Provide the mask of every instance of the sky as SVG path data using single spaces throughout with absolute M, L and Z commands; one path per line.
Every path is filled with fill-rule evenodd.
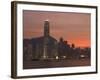
M 90 47 L 91 43 L 90 44 L 91 40 L 90 41 L 91 37 L 91 24 L 90 26 L 91 22 L 90 23 L 91 19 L 91 15 L 88 13 L 79 13 L 63 12 L 55 12 L 47 11 L 49 12 L 45 11 L 38 11 L 24 10 L 23 13 L 23 32 L 24 30 L 23 35 L 24 35 L 23 38 L 25 39 L 29 39 L 37 37 L 43 36 L 44 28 L 44 22 L 45 20 L 49 20 L 50 26 L 50 35 L 55 38 L 58 42 L 61 37 L 66 41 L 68 41 L 69 44 L 75 44 L 76 47 Z

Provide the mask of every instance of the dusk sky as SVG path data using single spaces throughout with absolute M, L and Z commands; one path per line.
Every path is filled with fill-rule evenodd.
M 74 43 L 76 47 L 90 47 L 91 41 L 90 42 L 91 35 L 90 31 L 91 29 L 90 25 L 91 23 L 90 19 L 91 15 L 87 13 L 78 13 L 62 12 L 52 12 L 40 11 L 36 11 L 24 10 L 23 13 L 23 20 L 24 28 L 23 26 L 24 34 L 24 39 L 30 39 L 34 37 L 34 38 L 37 37 L 43 36 L 44 28 L 44 22 L 45 20 L 49 20 L 50 24 L 50 35 L 55 38 L 55 39 L 59 41 L 60 36 L 61 37 L 70 44 Z

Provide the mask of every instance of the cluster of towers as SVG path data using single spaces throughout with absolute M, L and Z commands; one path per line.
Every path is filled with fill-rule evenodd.
M 60 41 L 58 41 L 54 38 L 51 36 L 50 35 L 50 24 L 48 20 L 44 21 L 44 36 L 39 37 L 37 38 L 33 38 L 29 40 L 28 39 L 28 44 L 25 40 L 24 43 L 24 54 L 25 54 L 27 58 L 35 60 L 36 59 L 46 60 L 49 59 L 51 60 L 56 59 L 65 59 L 72 58 L 76 57 L 74 58 L 79 58 L 79 57 L 82 53 L 86 53 L 88 54 L 90 53 L 90 49 L 85 49 L 83 50 L 79 48 L 75 48 L 75 45 L 74 44 L 70 45 L 69 45 L 67 41 L 64 41 L 62 37 L 58 40 Z

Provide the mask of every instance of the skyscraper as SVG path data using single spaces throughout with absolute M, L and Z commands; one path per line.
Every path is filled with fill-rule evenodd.
M 50 32 L 49 29 L 49 21 L 47 20 L 45 21 L 44 22 L 44 40 L 43 53 L 43 57 L 41 58 L 46 59 L 48 58 L 48 50 L 47 52 L 48 48 L 49 36 L 50 36 L 49 33 Z

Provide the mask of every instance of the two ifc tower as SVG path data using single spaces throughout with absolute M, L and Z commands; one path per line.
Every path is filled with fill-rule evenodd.
M 52 55 L 52 57 L 48 56 L 50 55 L 48 54 L 53 54 L 51 53 L 48 53 L 48 51 L 49 49 L 47 48 L 50 48 L 48 44 L 50 43 L 50 39 L 49 41 L 50 36 L 50 32 L 49 25 L 50 27 L 49 20 L 45 20 L 44 23 L 44 42 L 43 46 L 44 44 L 43 49 L 43 56 L 40 58 L 45 59 L 54 58 L 54 56 Z M 54 54 L 57 54 L 55 56 L 56 60 L 58 57 L 57 52 L 57 48 L 56 47 L 56 49 L 52 51 L 57 53 L 53 53 Z M 53 44 L 57 47 L 57 45 L 55 44 L 58 42 L 53 42 L 55 43 Z M 51 47 L 51 49 L 52 49 L 52 48 Z

